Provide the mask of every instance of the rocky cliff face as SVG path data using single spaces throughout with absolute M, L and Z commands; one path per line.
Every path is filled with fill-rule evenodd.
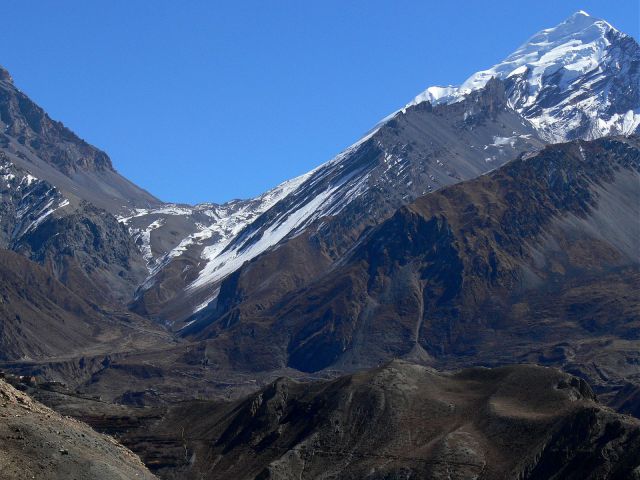
M 37 227 L 25 233 L 11 245 L 12 249 L 43 265 L 53 274 L 76 292 L 98 304 L 107 305 L 113 303 L 125 305 L 129 302 L 136 288 L 146 276 L 147 270 L 139 251 L 125 227 L 120 224 L 114 216 L 87 203 L 83 203 L 76 209 L 64 215 L 47 217 Z
M 14 140 L 21 145 L 33 150 L 37 156 L 65 174 L 70 175 L 79 170 L 94 171 L 114 171 L 110 160 L 106 154 L 80 139 L 69 130 L 60 122 L 53 121 L 44 110 L 33 102 L 23 93 L 15 87 L 9 74 L 3 69 L 5 73 L 0 76 L 0 125 L 2 132 L 2 141 L 6 149 Z
M 103 305 L 117 304 L 124 305 L 130 302 L 136 289 L 148 274 L 140 251 L 126 230 L 110 212 L 116 212 L 128 206 L 158 204 L 156 199 L 118 175 L 106 154 L 85 142 L 59 122 L 54 121 L 22 92 L 15 87 L 9 74 L 3 68 L 0 80 L 0 247 L 16 251 L 41 264 L 52 275 L 89 301 Z
M 28 232 L 36 228 L 46 217 L 67 206 L 69 202 L 57 189 L 47 182 L 35 177 L 25 170 L 12 163 L 4 152 L 0 152 L 0 193 L 2 201 L 0 203 L 0 240 L 3 246 L 8 246 Z
M 35 177 L 26 170 L 14 164 L 4 152 L 0 152 L 0 213 L 0 247 L 16 251 L 41 264 L 52 275 L 87 300 L 103 305 L 116 304 L 125 305 L 130 301 L 136 289 L 146 276 L 147 272 L 141 253 L 126 229 L 113 215 L 86 202 L 75 203 L 49 182 Z
M 245 399 L 233 403 L 196 402 L 170 406 L 162 420 L 130 431 L 122 437 L 124 442 L 137 446 L 139 454 L 156 466 L 157 473 L 164 478 L 309 479 L 313 478 L 492 479 L 510 478 L 533 479 L 563 478 L 572 479 L 598 478 L 619 479 L 636 478 L 640 473 L 640 422 L 614 413 L 596 404 L 593 394 L 584 381 L 548 368 L 526 366 L 492 369 L 475 368 L 448 375 L 438 374 L 428 368 L 396 361 L 383 367 L 329 381 L 307 384 L 281 379 Z

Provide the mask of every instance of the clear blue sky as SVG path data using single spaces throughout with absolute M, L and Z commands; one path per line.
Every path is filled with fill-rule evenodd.
M 568 0 L 424 1 L 333 0 L 179 1 L 146 0 L 70 1 L 4 0 L 2 7 L 2 27 L 0 31 L 0 64 L 10 70 L 19 88 L 86 140 L 107 151 L 119 171 L 164 200 L 191 203 L 253 196 L 324 162 L 357 139 L 384 116 L 398 108 L 429 85 L 458 83 L 474 72 L 498 62 L 538 30 L 556 25 L 580 8 L 638 38 L 640 21 L 637 0 L 579 1 Z

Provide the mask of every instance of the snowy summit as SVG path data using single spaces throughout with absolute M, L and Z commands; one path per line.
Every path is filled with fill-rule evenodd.
M 474 90 L 482 89 L 492 77 L 500 79 L 507 84 L 511 106 L 525 117 L 551 141 L 562 141 L 577 137 L 592 138 L 614 133 L 627 134 L 633 132 L 640 124 L 640 113 L 637 108 L 640 77 L 637 70 L 640 56 L 637 43 L 629 36 L 618 31 L 606 21 L 591 16 L 583 11 L 578 11 L 556 27 L 542 30 L 532 37 L 501 63 L 472 75 L 461 86 L 430 87 L 416 97 L 407 107 L 428 101 L 433 104 L 457 102 Z M 624 79 L 631 86 L 631 95 L 626 99 L 632 108 L 623 111 L 619 108 L 624 101 L 613 86 Z

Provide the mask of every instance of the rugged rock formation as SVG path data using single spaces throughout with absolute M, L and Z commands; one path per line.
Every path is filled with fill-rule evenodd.
M 304 384 L 282 378 L 250 397 L 233 403 L 195 402 L 170 406 L 160 422 L 153 422 L 122 436 L 161 477 L 169 479 L 306 479 L 329 478 L 352 479 L 507 479 L 631 479 L 640 476 L 640 420 L 616 414 L 597 404 L 586 382 L 549 368 L 523 366 L 492 369 L 476 368 L 444 375 L 417 365 L 396 361 L 383 367 L 329 381 Z
M 140 253 L 125 227 L 120 224 L 114 216 L 85 202 L 75 210 L 60 216 L 50 215 L 36 227 L 25 233 L 11 245 L 13 250 L 39 263 L 77 293 L 99 304 L 115 304 L 125 305 L 129 302 L 137 286 L 146 277 L 147 271 Z
M 41 107 L 37 105 L 15 86 L 8 72 L 3 68 L 0 77 L 0 149 L 7 154 L 12 162 L 25 169 L 38 178 L 45 180 L 55 186 L 67 196 L 73 196 L 113 212 L 119 211 L 124 207 L 146 206 L 160 204 L 157 199 L 119 175 L 114 169 L 108 155 L 79 138 L 60 122 L 52 120 Z
M 0 150 L 0 247 L 16 251 L 41 264 L 55 277 L 84 298 L 103 305 L 115 304 L 126 305 L 131 299 L 137 287 L 146 277 L 147 271 L 143 257 L 125 226 L 121 225 L 113 215 L 84 201 L 76 204 L 64 196 L 59 189 L 46 181 L 35 177 L 26 170 L 11 162 L 6 154 Z

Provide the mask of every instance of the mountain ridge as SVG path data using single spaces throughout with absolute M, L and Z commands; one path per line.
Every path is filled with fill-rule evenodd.
M 128 206 L 160 204 L 159 200 L 117 173 L 108 155 L 79 137 L 61 122 L 51 119 L 45 111 L 14 85 L 13 80 L 8 71 L 0 66 L 0 146 L 14 164 L 29 171 L 32 175 L 47 181 L 62 191 L 75 203 L 81 200 L 89 201 L 99 207 L 115 213 Z
M 231 339 L 256 356 L 264 344 L 271 350 L 278 345 L 273 362 L 311 372 L 329 368 L 348 369 L 370 367 L 391 357 L 419 355 L 426 364 L 445 366 L 450 362 L 495 361 L 539 355 L 538 361 L 557 362 L 571 368 L 583 368 L 582 374 L 595 386 L 638 378 L 629 349 L 637 337 L 638 298 L 633 292 L 638 283 L 638 216 L 639 147 L 637 136 L 553 145 L 534 155 L 526 154 L 490 174 L 423 196 L 362 236 L 354 248 L 339 262 L 311 282 L 280 293 L 266 292 L 274 298 L 246 294 L 265 277 L 258 261 L 249 264 L 222 284 L 220 307 L 203 313 L 181 332 L 187 337 L 223 343 Z M 589 342 L 611 334 L 610 358 L 628 358 L 623 369 L 604 380 L 585 360 L 573 363 L 581 355 L 595 355 L 598 349 Z M 555 329 L 561 329 L 567 344 L 556 348 L 569 352 L 554 359 L 542 351 L 554 348 Z M 491 345 L 502 335 L 502 353 L 491 353 Z M 533 328 L 539 340 L 518 343 L 519 336 L 529 336 Z M 594 300 L 581 299 L 579 292 L 591 289 Z M 556 298 L 557 310 L 545 305 L 550 298 Z M 590 363 L 609 363 L 602 355 Z M 606 312 L 618 312 L 610 319 Z
M 374 144 L 374 139 L 412 110 L 437 111 L 448 105 L 451 109 L 486 90 L 504 89 L 505 108 L 514 111 L 526 126 L 496 131 L 492 137 L 475 141 L 477 145 L 476 160 L 495 163 L 488 170 L 520 152 L 513 147 L 531 135 L 534 149 L 550 141 L 575 138 L 589 139 L 618 133 L 629 134 L 640 129 L 640 48 L 633 38 L 618 31 L 605 21 L 578 12 L 562 24 L 539 32 L 504 61 L 491 69 L 474 74 L 460 87 L 438 88 L 436 96 L 430 88 L 405 107 L 386 117 L 364 137 L 333 159 L 301 177 L 305 179 L 278 201 L 261 210 L 232 235 L 220 242 L 198 239 L 198 230 L 185 237 L 197 240 L 184 249 L 158 254 L 170 260 L 161 264 L 168 269 L 158 276 L 155 271 L 138 291 L 135 308 L 172 321 L 185 319 L 190 309 L 197 312 L 216 299 L 219 282 L 246 262 L 277 246 L 281 246 L 307 228 L 323 228 L 322 216 L 342 216 L 349 204 L 370 196 L 377 187 L 371 183 Z M 391 201 L 390 211 L 439 186 L 432 179 L 448 184 L 458 179 L 439 176 L 438 169 L 427 172 L 427 177 L 420 177 L 417 170 L 423 168 L 424 160 L 417 159 L 410 176 L 404 183 L 388 178 L 386 196 L 397 190 L 402 198 Z M 473 123 L 474 116 L 491 105 L 468 107 L 460 121 Z M 370 148 L 372 158 L 361 165 L 362 171 L 350 170 L 350 163 L 355 165 L 364 148 Z M 394 170 L 402 169 L 403 153 L 386 151 Z M 140 216 L 138 230 L 147 231 L 158 216 Z M 441 144 L 444 150 L 458 147 L 455 139 L 449 137 L 449 144 Z M 163 234 L 161 226 L 150 234 L 162 243 Z M 382 205 L 387 201 L 381 195 L 371 204 Z M 177 285 L 179 290 L 176 295 L 166 293 Z M 340 167 L 353 176 L 338 174 Z M 445 157 L 451 162 L 455 157 L 448 152 Z M 162 306 L 178 302 L 182 307 Z M 190 271 L 186 276 L 180 274 L 185 267 Z M 456 162 L 450 174 L 456 176 Z M 371 216 L 385 216 L 384 210 Z
M 121 438 L 125 444 L 138 445 L 138 454 L 156 464 L 157 473 L 165 478 L 309 479 L 326 477 L 383 479 L 398 478 L 496 479 L 500 478 L 545 479 L 555 476 L 569 479 L 606 477 L 613 479 L 633 478 L 638 472 L 635 457 L 639 448 L 640 423 L 636 420 L 615 414 L 598 405 L 587 384 L 577 378 L 546 368 L 522 365 L 492 369 L 476 368 L 443 374 L 406 362 L 394 361 L 372 370 L 330 380 L 305 384 L 281 378 L 252 395 L 231 403 L 203 401 L 172 405 L 161 421 L 125 433 Z

